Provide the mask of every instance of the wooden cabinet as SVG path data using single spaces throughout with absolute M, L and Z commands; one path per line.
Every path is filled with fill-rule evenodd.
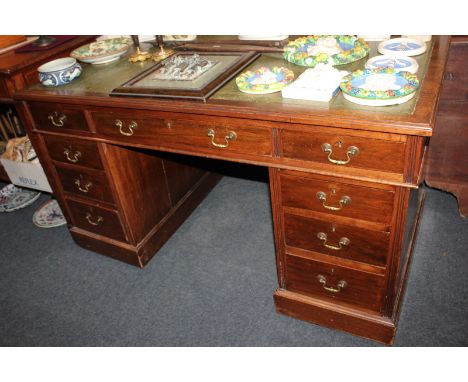
M 339 94 L 325 109 L 314 103 L 286 102 L 278 94 L 259 96 L 252 102 L 252 96 L 232 91 L 236 83 L 228 83 L 205 102 L 186 100 L 109 97 L 107 90 L 126 82 L 128 73 L 135 70 L 129 62 L 109 67 L 87 66 L 87 75 L 55 92 L 33 87 L 18 94 L 18 105 L 55 193 L 67 216 L 72 236 L 82 246 L 142 267 L 188 215 L 219 178 L 196 165 L 193 157 L 219 159 L 268 167 L 275 241 L 278 288 L 274 294 L 277 311 L 301 319 L 388 343 L 393 341 L 424 197 L 418 188 L 426 143 L 432 132 L 435 111 L 449 46 L 447 37 L 435 37 L 426 53 L 419 58 L 422 84 L 417 97 L 405 105 L 373 109 L 349 105 Z M 104 70 L 114 71 L 106 74 L 106 90 L 90 79 L 101 78 Z
M 468 36 L 453 37 L 444 77 L 434 132 L 430 142 L 425 180 L 429 186 L 445 190 L 454 194 L 458 200 L 460 216 L 468 217 L 468 168 L 466 154 L 468 147 L 468 69 L 467 65 L 468 57 Z

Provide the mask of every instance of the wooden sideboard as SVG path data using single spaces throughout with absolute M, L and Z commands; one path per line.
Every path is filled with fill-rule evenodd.
M 465 156 L 468 146 L 468 36 L 453 36 L 441 92 L 436 124 L 429 148 L 425 180 L 429 186 L 445 190 L 454 194 L 458 200 L 460 216 L 468 217 L 468 161 Z
M 329 103 L 303 102 L 282 99 L 279 93 L 261 96 L 239 93 L 232 79 L 205 102 L 171 99 L 155 99 L 108 96 L 111 90 L 148 67 L 152 63 L 131 64 L 124 60 L 105 66 L 85 66 L 82 76 L 71 84 L 55 89 L 35 85 L 16 94 L 17 106 L 67 220 L 71 234 L 77 243 L 92 250 L 143 267 L 220 177 L 195 164 L 196 157 L 268 166 L 275 239 L 278 286 L 274 296 L 277 311 L 304 320 L 388 343 L 393 341 L 424 195 L 418 188 L 426 145 L 434 124 L 438 97 L 449 47 L 449 37 L 435 37 L 424 55 L 419 56 L 421 88 L 415 98 L 403 105 L 375 108 L 352 105 L 339 94 Z M 299 74 L 305 69 L 285 62 L 279 54 L 264 54 L 252 65 L 284 65 Z M 365 59 L 345 67 L 350 70 L 364 66 Z M 374 43 L 370 55 L 377 54 Z

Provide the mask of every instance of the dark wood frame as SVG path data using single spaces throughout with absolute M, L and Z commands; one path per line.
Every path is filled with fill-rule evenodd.
M 217 76 L 201 90 L 191 90 L 187 89 L 183 90 L 166 88 L 150 88 L 133 86 L 138 82 L 154 72 L 160 68 L 163 61 L 159 62 L 120 86 L 112 90 L 110 96 L 124 96 L 155 97 L 184 98 L 192 99 L 205 100 L 234 76 L 244 68 L 258 58 L 260 54 L 256 52 L 251 51 L 249 52 L 216 52 L 215 55 L 234 56 L 238 56 L 242 58 L 232 65 L 228 69 Z M 199 54 L 212 55 L 212 52 L 203 52 L 186 51 L 174 53 L 171 57 L 175 55 L 187 55 Z

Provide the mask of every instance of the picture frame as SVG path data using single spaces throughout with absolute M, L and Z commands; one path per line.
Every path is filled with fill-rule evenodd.
M 112 90 L 110 96 L 117 96 L 151 97 L 162 98 L 177 98 L 201 100 L 205 101 L 211 95 L 234 76 L 260 56 L 260 54 L 254 51 L 246 52 L 213 52 L 191 51 L 177 51 L 169 57 L 162 61 L 157 63 L 118 87 Z M 179 58 L 182 60 L 190 60 L 196 54 L 205 61 L 209 61 L 212 66 L 192 80 L 187 80 L 160 78 L 165 69 Z

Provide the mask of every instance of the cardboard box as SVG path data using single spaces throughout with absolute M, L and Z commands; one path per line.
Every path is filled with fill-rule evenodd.
M 37 164 L 11 161 L 6 159 L 0 159 L 1 162 L 12 183 L 18 186 L 52 193 L 52 191 L 46 176 L 41 165 L 42 164 Z

